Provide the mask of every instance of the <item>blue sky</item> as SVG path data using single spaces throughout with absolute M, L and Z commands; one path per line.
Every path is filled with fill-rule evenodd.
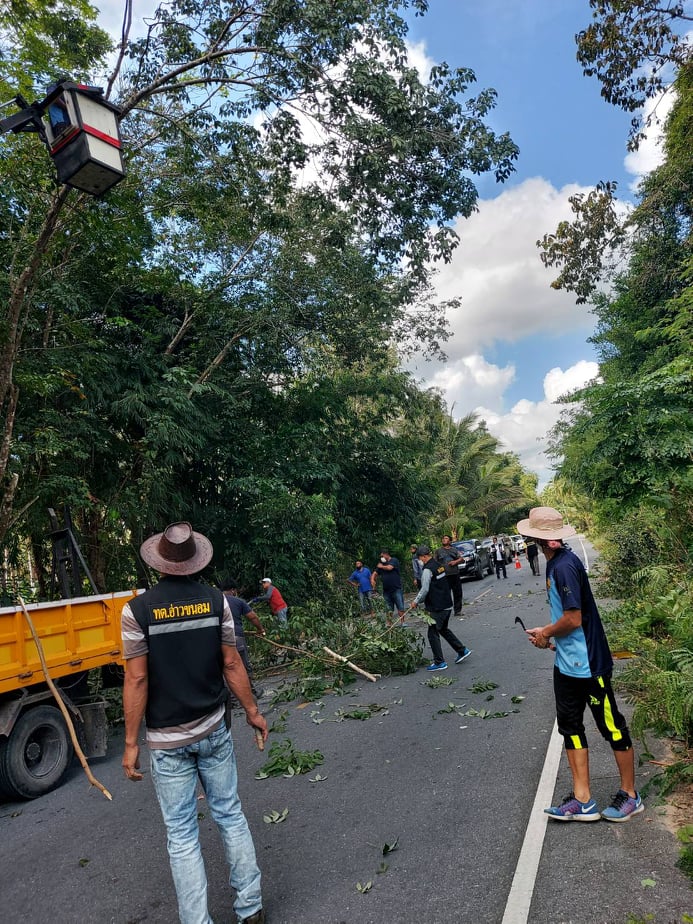
M 575 34 L 591 22 L 589 0 L 432 0 L 426 17 L 410 19 L 411 58 L 423 73 L 430 64 L 446 60 L 451 66 L 472 67 L 479 88 L 492 86 L 498 93 L 498 102 L 490 121 L 495 130 L 509 132 L 521 150 L 516 173 L 501 187 L 488 177 L 479 182 L 479 213 L 456 225 L 461 241 L 451 264 L 439 271 L 436 287 L 441 297 L 461 296 L 462 308 L 449 318 L 454 334 L 447 346 L 448 362 L 443 365 L 418 363 L 411 368 L 424 382 L 441 388 L 455 417 L 476 410 L 506 447 L 518 453 L 525 465 L 539 474 L 541 486 L 551 477 L 550 465 L 543 453 L 543 439 L 561 411 L 554 399 L 594 376 L 596 355 L 588 339 L 595 325 L 587 306 L 577 306 L 570 295 L 550 289 L 551 271 L 543 269 L 535 241 L 570 216 L 568 195 L 591 188 L 601 179 L 617 180 L 620 198 L 631 199 L 638 178 L 658 161 L 654 136 L 637 155 L 627 156 L 626 142 L 631 116 L 603 102 L 597 79 L 584 77 L 576 58 Z
M 452 67 L 469 67 L 476 72 L 478 88 L 495 87 L 499 99 L 489 121 L 498 132 L 508 131 L 521 150 L 516 173 L 501 187 L 490 177 L 478 178 L 479 212 L 455 225 L 461 241 L 451 263 L 439 269 L 434 285 L 441 300 L 460 296 L 463 306 L 448 318 L 453 334 L 446 348 L 446 363 L 412 363 L 407 366 L 422 384 L 441 389 L 455 418 L 474 410 L 504 446 L 516 452 L 526 467 L 538 473 L 542 486 L 552 475 L 542 442 L 560 413 L 557 397 L 593 378 L 597 370 L 593 348 L 587 341 L 595 325 L 588 307 L 576 305 L 571 295 L 550 289 L 551 272 L 543 268 L 534 242 L 571 215 L 567 197 L 606 179 L 617 180 L 621 198 L 632 198 L 637 179 L 658 162 L 656 131 L 636 155 L 627 155 L 626 142 L 631 116 L 603 102 L 596 79 L 584 77 L 576 58 L 575 34 L 591 22 L 589 0 L 430 0 L 430 11 L 423 17 L 410 16 L 410 58 L 425 78 L 433 64 L 446 60 Z M 97 0 L 101 24 L 117 35 L 122 17 L 123 0 Z M 142 30 L 142 17 L 151 13 L 156 0 L 135 0 L 133 34 Z

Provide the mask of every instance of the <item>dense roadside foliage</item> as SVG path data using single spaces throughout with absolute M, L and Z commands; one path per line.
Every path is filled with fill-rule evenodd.
M 0 287 L 7 312 L 0 322 L 0 536 L 4 544 L 3 595 L 46 598 L 51 565 L 46 509 L 69 506 L 98 590 L 114 590 L 143 583 L 136 552 L 143 537 L 175 519 L 188 519 L 213 539 L 216 575 L 231 571 L 251 596 L 261 575 L 270 574 L 295 606 L 319 599 L 360 555 L 369 559 L 385 544 L 403 557 L 411 541 L 448 527 L 438 505 L 443 488 L 455 487 L 460 528 L 483 530 L 534 494 L 531 482 L 472 419 L 456 427 L 465 441 L 478 444 L 471 468 L 442 466 L 452 424 L 438 394 L 422 390 L 399 366 L 410 352 L 440 353 L 447 337 L 444 308 L 432 294 L 431 272 L 456 246 L 453 222 L 476 208 L 475 176 L 491 172 L 500 183 L 509 175 L 518 152 L 511 139 L 488 126 L 495 91 L 472 92 L 474 73 L 440 64 L 422 78 L 407 60 L 405 12 L 425 13 L 426 0 L 340 0 L 331 4 L 277 0 L 169 0 L 130 38 L 133 4 L 124 0 L 123 41 L 114 49 L 85 0 L 37 0 L 31 4 L 11 3 L 0 11 L 1 97 L 41 98 L 49 81 L 65 73 L 102 85 L 124 112 L 121 125 L 128 160 L 126 180 L 98 201 L 55 185 L 53 167 L 35 135 L 5 135 L 0 140 Z
M 661 86 L 662 75 L 676 67 L 675 100 L 664 128 L 664 161 L 641 182 L 636 207 L 627 214 L 616 206 L 614 184 L 601 184 L 591 195 L 572 202 L 576 218 L 539 242 L 544 263 L 561 271 L 553 286 L 574 291 L 580 301 L 591 300 L 598 325 L 593 340 L 599 351 L 599 379 L 572 396 L 573 406 L 553 432 L 553 448 L 564 490 L 588 498 L 589 519 L 600 544 L 608 593 L 623 601 L 610 615 L 614 645 L 636 653 L 619 677 L 634 703 L 633 730 L 642 737 L 648 729 L 674 738 L 679 759 L 664 781 L 693 780 L 693 481 L 693 221 L 693 68 L 689 45 L 671 29 L 685 30 L 687 21 L 681 4 L 607 3 L 594 2 L 596 24 L 578 37 L 580 61 L 593 63 L 608 99 L 631 110 Z M 657 65 L 649 77 L 635 66 L 646 59 Z M 617 272 L 603 257 L 617 251 L 622 262 Z M 630 143 L 637 145 L 638 120 Z

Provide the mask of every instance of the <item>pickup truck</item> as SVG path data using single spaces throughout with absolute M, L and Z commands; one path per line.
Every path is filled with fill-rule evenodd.
M 21 607 L 0 607 L 0 797 L 32 799 L 57 786 L 73 758 L 73 747 L 64 718 L 46 683 L 35 643 Z M 82 748 L 87 757 L 106 756 L 107 728 L 104 699 L 90 695 L 86 676 L 96 667 L 113 678 L 119 673 L 114 667 L 123 666 L 120 621 L 123 605 L 140 591 L 123 592 L 26 605 L 41 643 L 49 673 L 71 715 Z

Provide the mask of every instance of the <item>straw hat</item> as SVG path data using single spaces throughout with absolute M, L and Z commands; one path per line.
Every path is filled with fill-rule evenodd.
M 517 530 L 519 534 L 530 537 L 551 540 L 563 539 L 576 535 L 576 530 L 568 524 L 564 524 L 563 517 L 556 509 L 549 507 L 537 507 L 531 509 L 528 518 L 517 523 Z
M 140 549 L 140 555 L 147 564 L 161 573 L 171 575 L 190 575 L 199 572 L 211 561 L 213 554 L 212 543 L 203 535 L 193 530 L 190 522 L 177 522 L 166 527 L 164 531 L 145 540 Z

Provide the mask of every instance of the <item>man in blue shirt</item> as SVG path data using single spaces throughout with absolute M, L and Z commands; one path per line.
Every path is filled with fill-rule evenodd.
M 361 560 L 355 561 L 355 569 L 347 580 L 350 584 L 358 589 L 360 607 L 362 612 L 372 616 L 374 612 L 372 598 L 371 573 L 370 569 L 364 566 Z
M 577 556 L 563 546 L 563 539 L 577 534 L 570 525 L 565 525 L 559 512 L 549 506 L 531 509 L 529 518 L 517 523 L 518 533 L 536 539 L 547 560 L 546 578 L 551 624 L 526 630 L 531 642 L 538 648 L 555 650 L 554 685 L 559 733 L 563 735 L 574 788 L 561 805 L 544 809 L 551 819 L 561 821 L 595 821 L 601 818 L 620 823 L 643 811 L 644 805 L 635 787 L 634 753 L 626 721 L 619 711 L 611 685 L 613 661 L 604 630 L 584 566 Z M 586 705 L 590 708 L 600 733 L 611 745 L 620 776 L 620 788 L 606 809 L 600 813 L 590 791 L 589 754 L 583 718 Z

